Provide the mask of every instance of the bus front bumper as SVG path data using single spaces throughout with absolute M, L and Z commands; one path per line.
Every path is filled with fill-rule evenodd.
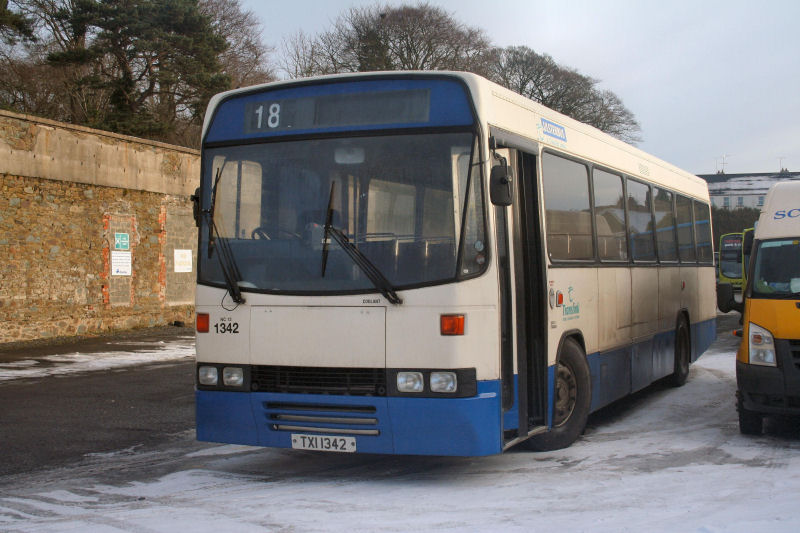
M 788 341 L 783 341 L 775 339 L 778 365 L 774 367 L 747 364 L 736 361 L 737 391 L 737 397 L 740 406 L 749 411 L 770 415 L 800 415 L 800 368 L 796 364 Z
M 480 456 L 500 453 L 502 449 L 500 381 L 479 381 L 477 395 L 470 398 L 371 397 L 214 391 L 196 391 L 197 440 L 270 447 L 292 448 L 292 435 L 321 435 L 355 437 L 357 452 L 364 453 L 454 456 Z

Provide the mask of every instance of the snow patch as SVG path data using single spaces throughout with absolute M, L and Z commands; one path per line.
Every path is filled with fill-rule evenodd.
M 119 369 L 144 364 L 189 359 L 195 356 L 194 338 L 183 338 L 169 342 L 161 341 L 147 344 L 145 348 L 137 351 L 128 351 L 118 350 L 96 353 L 82 353 L 60 354 L 0 364 L 0 382 L 21 379 L 36 379 L 51 376 L 62 376 L 71 374 L 105 370 Z M 141 347 L 142 343 L 135 345 Z

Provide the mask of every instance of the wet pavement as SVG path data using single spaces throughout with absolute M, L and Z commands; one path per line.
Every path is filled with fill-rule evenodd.
M 0 349 L 0 451 L 0 476 L 19 474 L 70 463 L 85 461 L 100 454 L 117 453 L 121 450 L 138 450 L 160 445 L 194 430 L 194 332 L 191 328 L 169 327 L 130 331 L 110 336 L 82 339 L 55 345 L 40 345 Z

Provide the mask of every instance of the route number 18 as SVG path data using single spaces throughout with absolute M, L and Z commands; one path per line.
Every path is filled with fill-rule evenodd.
M 266 118 L 267 126 L 273 129 L 278 127 L 280 123 L 280 115 L 281 107 L 279 103 L 274 103 L 269 105 L 267 117 Z M 261 129 L 264 117 L 264 105 L 260 105 L 255 111 L 256 115 L 258 116 L 257 129 Z

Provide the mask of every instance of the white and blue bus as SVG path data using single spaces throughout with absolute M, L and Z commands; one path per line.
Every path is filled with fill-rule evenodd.
M 339 75 L 275 83 L 223 93 L 211 101 L 202 133 L 202 183 L 195 198 L 199 235 L 196 392 L 197 438 L 203 441 L 342 452 L 476 456 L 495 454 L 521 443 L 540 451 L 568 446 L 582 433 L 589 413 L 665 377 L 678 386 L 686 381 L 690 365 L 715 337 L 715 282 L 708 191 L 702 180 L 584 124 L 557 113 L 475 75 L 464 73 L 398 72 Z

